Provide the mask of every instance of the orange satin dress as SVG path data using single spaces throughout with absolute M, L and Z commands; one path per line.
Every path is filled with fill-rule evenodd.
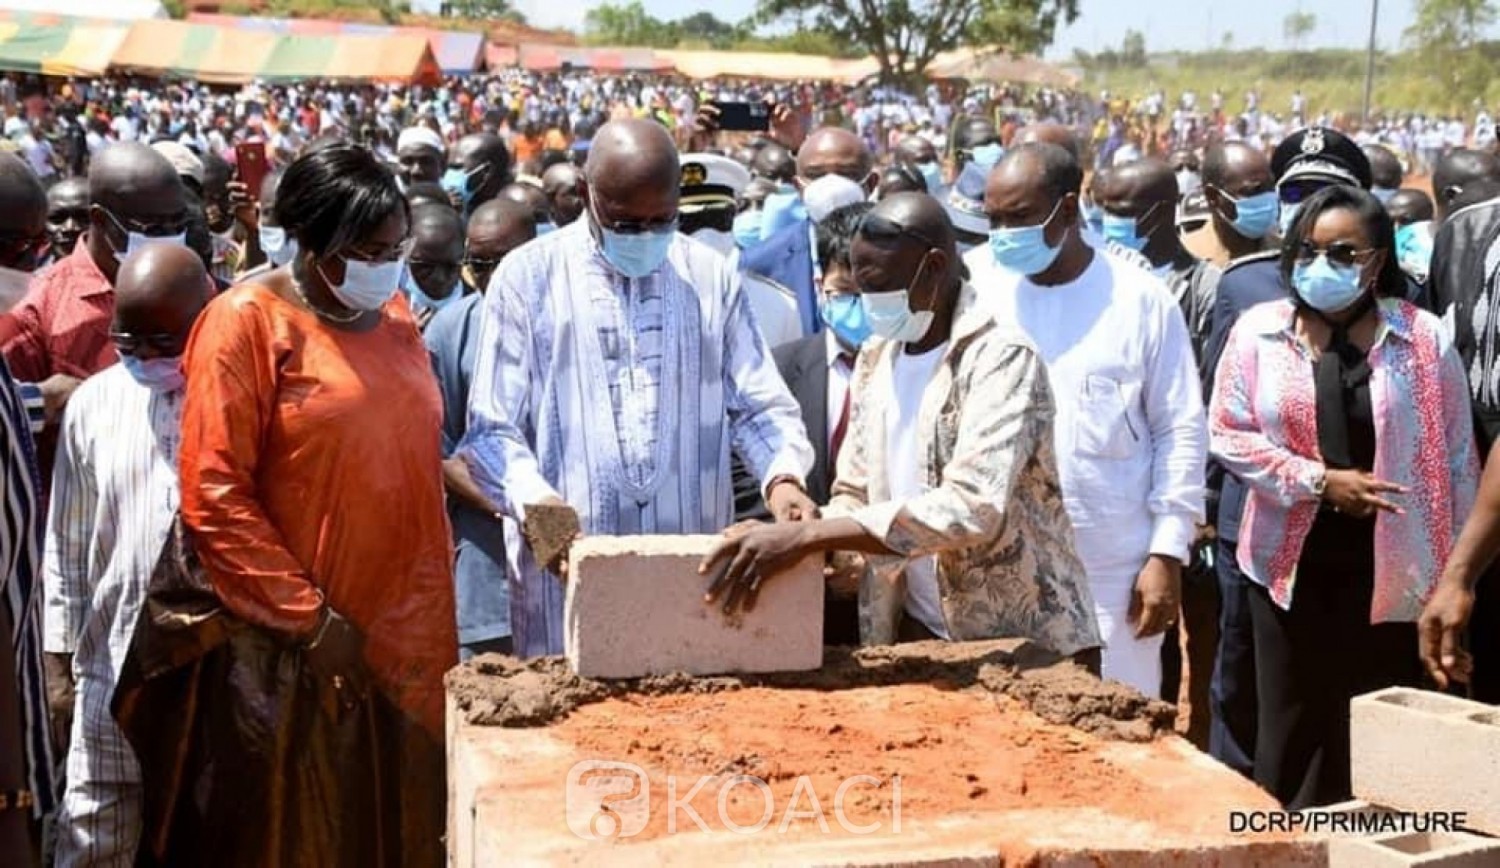
M 452 547 L 441 472 L 441 400 L 428 357 L 405 300 L 398 295 L 384 306 L 378 326 L 364 333 L 339 330 L 260 284 L 247 282 L 214 299 L 199 318 L 186 353 L 187 384 L 180 451 L 181 511 L 218 596 L 239 618 L 274 631 L 305 635 L 314 629 L 323 600 L 362 630 L 366 657 L 375 685 L 441 744 L 443 739 L 443 675 L 457 660 Z

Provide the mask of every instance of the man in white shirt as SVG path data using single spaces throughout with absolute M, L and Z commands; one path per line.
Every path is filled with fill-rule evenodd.
M 81 385 L 69 402 L 54 472 L 45 554 L 45 652 L 60 659 L 76 692 L 67 765 L 67 788 L 58 822 L 57 866 L 133 866 L 141 834 L 143 798 L 137 759 L 111 715 L 110 704 L 153 571 L 172 527 L 179 500 L 176 467 L 183 380 L 179 359 L 194 320 L 210 298 L 213 285 L 197 255 L 182 245 L 151 244 L 120 264 L 111 334 L 122 360 Z
M 992 227 L 989 247 L 974 250 L 965 258 L 978 294 L 1002 325 L 1016 326 L 1030 336 L 1041 352 L 1058 401 L 1056 436 L 1062 491 L 1091 585 L 1104 643 L 1103 674 L 1153 696 L 1161 691 L 1160 636 L 1177 615 L 1182 567 L 1203 515 L 1203 476 L 1207 440 L 1201 394 L 1189 335 L 1179 310 L 1160 278 L 1085 243 L 1081 236 L 1079 197 L 1083 170 L 1068 151 L 1049 144 L 1027 144 L 1008 152 L 989 176 L 984 205 Z
M 41 128 L 39 122 L 32 120 L 19 136 L 17 140 L 18 147 L 32 170 L 44 184 L 58 174 L 56 154 L 50 142 Z
M 679 209 L 679 231 L 706 244 L 737 263 L 738 251 L 732 232 L 737 199 L 751 180 L 749 171 L 729 158 L 708 153 L 689 153 L 681 155 L 682 175 Z M 746 271 L 742 276 L 742 285 L 756 324 L 770 348 L 774 349 L 802 338 L 802 327 L 795 296 L 790 289 L 768 278 Z

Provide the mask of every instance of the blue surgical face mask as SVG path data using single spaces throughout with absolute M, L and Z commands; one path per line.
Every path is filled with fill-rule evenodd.
M 380 309 L 398 290 L 406 267 L 404 260 L 374 263 L 345 258 L 345 278 L 342 283 L 334 284 L 323 270 L 321 265 L 317 266 L 319 273 L 336 299 L 351 310 L 371 311 Z
M 122 355 L 121 362 L 127 372 L 137 383 L 157 393 L 173 392 L 182 388 L 185 380 L 180 357 L 159 357 L 148 359 L 141 359 L 131 355 Z
M 1138 218 L 1113 214 L 1106 211 L 1102 216 L 1102 236 L 1106 239 L 1135 252 L 1142 252 L 1149 242 L 1149 236 L 1140 234 L 1140 223 L 1156 210 L 1159 202 Z
M 1049 245 L 1045 235 L 1046 228 L 1058 213 L 1061 203 L 1061 199 L 1043 222 L 1030 226 L 992 229 L 989 234 L 989 241 L 992 254 L 997 265 L 1029 277 L 1045 271 L 1054 263 L 1061 250 L 1061 243 L 1055 246 Z
M 284 266 L 295 258 L 298 251 L 298 244 L 295 238 L 288 238 L 283 227 L 261 224 L 258 229 L 259 240 L 261 248 L 271 263 L 278 268 Z
M 603 255 L 613 268 L 625 277 L 635 279 L 644 278 L 659 269 L 666 259 L 676 232 L 676 225 L 653 231 L 634 233 L 623 233 L 603 227 L 600 221 L 594 216 L 595 224 L 599 227 Z
M 917 343 L 925 337 L 934 319 L 934 312 L 930 310 L 915 312 L 910 309 L 910 286 L 917 283 L 925 268 L 926 261 L 924 257 L 907 289 L 875 293 L 865 292 L 859 297 L 872 334 L 891 341 L 906 343 Z
M 790 225 L 807 221 L 808 216 L 801 198 L 795 190 L 788 192 L 784 190 L 767 195 L 763 205 L 761 235 L 762 239 L 768 238 Z
M 1372 187 L 1370 191 L 1372 195 L 1376 198 L 1383 204 L 1387 204 L 1398 190 L 1395 188 Z
M 1430 272 L 1430 265 L 1433 252 L 1433 238 L 1430 221 L 1422 221 L 1398 227 L 1395 234 L 1396 248 L 1399 263 L 1403 270 L 1421 279 L 1425 279 Z
M 924 181 L 928 194 L 935 194 L 941 191 L 943 183 L 941 163 L 934 161 L 918 163 L 917 167 Z
M 997 142 L 978 146 L 972 149 L 972 162 L 983 169 L 989 169 L 997 164 L 1004 154 L 1004 147 Z
M 1292 277 L 1293 286 L 1299 298 L 1315 310 L 1325 313 L 1336 313 L 1347 309 L 1358 301 L 1365 293 L 1361 283 L 1361 269 L 1359 265 L 1339 266 L 1329 262 L 1326 255 L 1321 254 L 1310 263 L 1299 263 L 1294 266 Z
M 1081 207 L 1083 221 L 1088 228 L 1098 235 L 1103 236 L 1103 228 L 1104 212 L 1102 207 L 1092 204 L 1086 204 Z
M 440 184 L 443 190 L 451 196 L 457 194 L 460 198 L 463 210 L 467 211 L 474 195 L 471 182 L 471 176 L 460 168 L 448 168 L 440 180 Z
M 1300 203 L 1281 203 L 1279 215 L 1279 229 L 1281 237 L 1284 238 L 1288 235 L 1300 208 Z
M 736 244 L 743 249 L 747 249 L 756 245 L 761 239 L 762 212 L 747 210 L 737 215 L 733 224 L 733 233 Z
M 1279 200 L 1275 191 L 1266 191 L 1241 198 L 1228 197 L 1235 205 L 1236 215 L 1231 224 L 1235 232 L 1248 239 L 1257 240 L 1264 238 L 1276 222 L 1280 205 Z
M 872 332 L 865 308 L 858 295 L 839 295 L 824 298 L 820 306 L 820 314 L 823 321 L 845 347 L 858 350 L 870 336 Z

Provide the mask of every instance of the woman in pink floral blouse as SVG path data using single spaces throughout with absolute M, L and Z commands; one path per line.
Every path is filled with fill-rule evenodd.
M 1252 308 L 1235 324 L 1219 366 L 1209 412 L 1213 454 L 1249 487 L 1238 548 L 1238 565 L 1259 587 L 1251 598 L 1259 713 L 1253 776 L 1259 784 L 1292 808 L 1349 799 L 1348 706 L 1351 696 L 1386 686 L 1415 683 L 1420 676 L 1415 623 L 1475 498 L 1478 469 L 1463 365 L 1438 319 L 1402 300 L 1405 286 L 1394 250 L 1393 223 L 1376 198 L 1357 188 L 1334 185 L 1304 201 L 1283 245 L 1280 270 L 1290 298 Z

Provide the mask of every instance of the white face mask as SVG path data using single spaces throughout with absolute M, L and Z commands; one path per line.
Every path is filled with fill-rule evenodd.
M 839 175 L 827 174 L 807 184 L 802 191 L 802 197 L 808 216 L 815 224 L 821 222 L 831 213 L 841 207 L 865 201 L 868 197 L 864 188 L 854 181 Z
M 404 258 L 389 262 L 374 263 L 344 258 L 345 268 L 344 282 L 335 285 L 319 265 L 319 273 L 335 297 L 345 306 L 353 310 L 371 311 L 380 309 L 397 291 L 405 266 Z
M 272 226 L 261 224 L 258 230 L 260 245 L 262 250 L 273 265 L 277 267 L 284 266 L 295 258 L 298 250 L 298 244 L 296 239 L 288 238 L 284 228 L 277 226 Z
M 691 234 L 694 239 L 704 243 L 721 254 L 728 255 L 735 250 L 734 234 L 715 229 L 701 229 Z
M 926 336 L 934 317 L 934 311 L 912 312 L 909 306 L 909 290 L 903 290 L 875 293 L 865 293 L 860 296 L 872 333 L 887 340 L 906 343 L 917 343 Z
M 142 233 L 128 231 L 126 250 L 113 250 L 113 254 L 118 262 L 123 262 L 127 257 L 146 246 L 153 244 L 174 244 L 180 246 L 184 246 L 186 242 L 186 232 L 170 236 L 148 236 Z

